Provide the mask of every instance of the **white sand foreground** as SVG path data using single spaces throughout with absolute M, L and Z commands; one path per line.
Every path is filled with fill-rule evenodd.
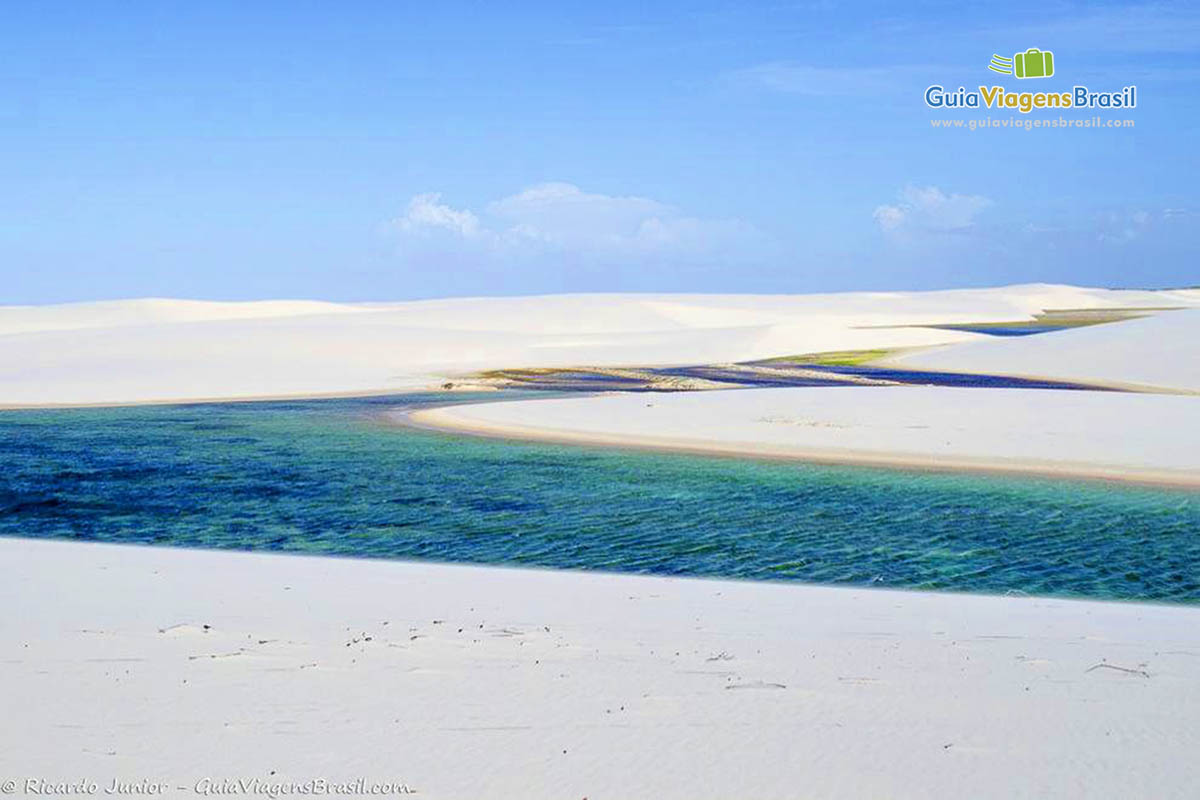
M 337 304 L 306 301 L 224 302 L 149 299 L 34 307 L 0 306 L 0 405 L 100 404 L 382 392 L 427 388 L 470 371 L 494 368 L 599 365 L 704 364 L 837 350 L 926 346 L 973 342 L 986 336 L 910 325 L 1026 320 L 1046 309 L 1200 306 L 1200 291 L 1121 291 L 1038 284 L 972 290 L 765 296 L 743 295 L 616 294 L 454 299 L 396 303 Z M 1147 355 L 1162 358 L 1157 347 Z
M 786 388 L 667 394 L 622 394 L 497 402 L 422 410 L 412 414 L 412 421 L 423 426 L 487 435 L 551 441 L 607 444 L 737 455 L 804 459 L 821 462 L 1035 473 L 1138 481 L 1200 487 L 1200 397 L 1063 390 L 988 389 L 903 386 Z
M 404 782 L 423 798 L 729 798 L 1192 797 L 1200 777 L 1200 608 L 444 566 L 1 539 L 2 585 L 0 779 L 16 781 L 13 796 L 26 796 L 25 781 L 165 781 L 167 796 L 194 797 L 197 780 Z

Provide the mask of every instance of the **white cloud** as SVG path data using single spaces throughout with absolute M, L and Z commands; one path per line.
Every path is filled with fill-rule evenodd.
M 427 234 L 433 232 L 444 231 L 464 237 L 476 236 L 480 230 L 478 218 L 468 210 L 457 210 L 440 202 L 441 196 L 437 193 L 426 193 L 414 196 L 407 205 L 404 213 L 395 223 L 399 230 L 408 234 Z
M 906 218 L 906 214 L 905 210 L 897 206 L 881 205 L 876 208 L 873 214 L 876 221 L 883 230 L 888 231 L 895 230 L 901 227 L 904 223 Z
M 686 256 L 712 255 L 714 251 L 758 237 L 751 227 L 736 220 L 704 219 L 686 215 L 674 207 L 645 197 L 608 195 L 586 192 L 571 183 L 552 182 L 539 184 L 487 204 L 482 215 L 445 204 L 438 193 L 419 194 L 410 200 L 403 215 L 392 224 L 405 245 L 437 236 L 443 245 L 454 244 L 495 256 L 516 256 L 550 252 L 564 252 L 576 257 L 635 256 L 643 255 Z
M 648 221 L 677 215 L 673 209 L 650 199 L 638 197 L 622 197 L 588 193 L 569 183 L 544 183 L 487 205 L 487 213 L 509 226 L 509 232 L 550 243 L 566 246 L 606 247 L 633 243 L 638 239 L 641 226 Z
M 921 187 L 910 185 L 901 190 L 898 203 L 880 205 L 873 211 L 873 217 L 883 232 L 893 234 L 926 232 L 939 233 L 951 233 L 967 231 L 975 227 L 977 215 L 993 203 L 987 198 L 979 195 L 949 194 L 935 186 Z

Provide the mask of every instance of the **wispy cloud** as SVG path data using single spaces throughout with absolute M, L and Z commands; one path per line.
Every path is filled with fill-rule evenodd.
M 1132 6 L 1110 6 L 1069 13 L 1054 19 L 1039 19 L 1036 24 L 1015 26 L 1009 29 L 992 29 L 996 38 L 1025 41 L 1068 42 L 1071 48 L 1079 52 L 1176 54 L 1200 52 L 1200 8 L 1193 3 L 1152 3 Z
M 866 97 L 890 95 L 928 82 L 958 80 L 979 73 L 990 53 L 1038 45 L 1056 52 L 1078 80 L 1117 79 L 1127 82 L 1168 82 L 1195 81 L 1199 68 L 1193 63 L 1181 63 L 1187 56 L 1200 53 L 1200 7 L 1193 4 L 1155 3 L 1130 6 L 1072 10 L 1049 16 L 1039 15 L 1037 22 L 959 29 L 955 47 L 948 47 L 945 36 L 925 24 L 906 20 L 885 25 L 889 39 L 909 41 L 912 52 L 938 53 L 939 63 L 914 63 L 896 58 L 895 52 L 881 56 L 883 64 L 833 66 L 793 60 L 771 60 L 722 74 L 719 81 L 739 88 L 816 97 Z M 860 53 L 862 43 L 848 38 L 842 50 Z
M 1167 209 L 1154 212 L 1143 210 L 1138 210 L 1131 212 L 1108 212 L 1101 216 L 1098 227 L 1097 240 L 1102 243 L 1120 245 L 1128 244 L 1148 233 L 1161 222 L 1179 219 L 1183 214 L 1180 209 Z
M 702 218 L 685 214 L 673 206 L 640 196 L 618 196 L 587 192 L 570 183 L 554 182 L 539 184 L 486 204 L 480 213 L 446 204 L 437 193 L 416 194 L 390 226 L 398 236 L 403 249 L 419 249 L 425 245 L 470 251 L 481 257 L 524 257 L 567 252 L 574 258 L 643 257 L 647 256 L 703 258 L 762 238 L 752 226 L 738 220 Z
M 959 233 L 968 231 L 975 227 L 978 215 L 992 204 L 991 200 L 983 196 L 952 193 L 947 193 L 935 186 L 923 187 L 910 185 L 902 189 L 896 203 L 878 205 L 873 213 L 874 220 L 885 234 L 896 235 L 908 235 L 920 233 Z
M 1077 227 L 1076 235 L 1092 239 L 1100 245 L 1111 247 L 1127 247 L 1141 241 L 1150 242 L 1166 240 L 1189 234 L 1195 230 L 1199 213 L 1185 208 L 1169 207 L 1160 209 L 1112 210 L 1103 211 Z

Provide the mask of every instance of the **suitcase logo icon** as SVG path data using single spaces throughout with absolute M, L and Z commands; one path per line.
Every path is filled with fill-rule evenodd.
M 988 67 L 992 71 L 1003 74 L 1012 75 L 1019 79 L 1050 77 L 1054 75 L 1054 59 L 1052 51 L 1044 51 L 1037 48 L 1031 48 L 1022 53 L 1016 53 L 1012 58 L 997 55 L 993 55 Z

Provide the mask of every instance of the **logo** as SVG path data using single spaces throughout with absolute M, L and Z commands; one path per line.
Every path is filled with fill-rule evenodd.
M 1021 114 L 1056 113 L 1070 109 L 1081 110 L 1086 109 L 1105 110 L 1132 109 L 1137 107 L 1137 85 L 1130 85 L 1114 90 L 1096 91 L 1087 86 L 1079 84 L 1045 88 L 1049 91 L 1011 91 L 1000 85 L 979 85 L 975 91 L 963 86 L 952 89 L 935 83 L 925 90 L 924 99 L 928 107 L 938 109 L 973 109 L 1012 110 Z M 1030 48 L 1023 52 L 1015 53 L 1011 58 L 994 54 L 988 64 L 989 71 L 1019 79 L 1050 78 L 1056 76 L 1056 65 L 1053 51 Z
M 1036 78 L 1045 78 L 1053 76 L 1055 71 L 1054 57 L 1052 52 L 1039 50 L 1038 48 L 1031 48 L 1022 53 L 1017 53 L 1010 58 L 994 54 L 987 68 L 1001 74 L 1012 75 L 1019 79 Z

